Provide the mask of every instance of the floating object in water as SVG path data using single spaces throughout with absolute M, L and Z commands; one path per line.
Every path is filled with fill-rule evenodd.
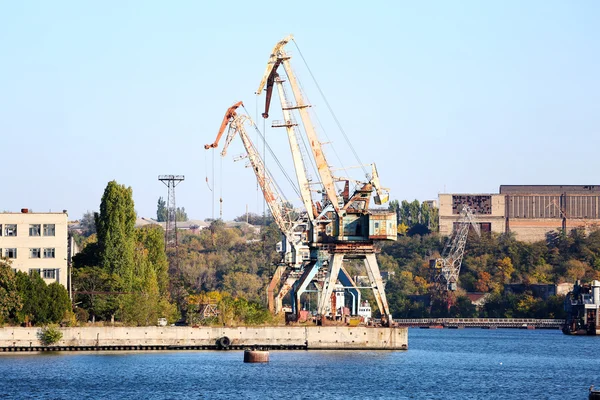
M 248 349 L 244 351 L 244 363 L 268 363 L 269 361 L 269 351 L 253 350 Z

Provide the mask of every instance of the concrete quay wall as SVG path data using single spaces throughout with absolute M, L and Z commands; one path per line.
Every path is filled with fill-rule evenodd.
M 308 327 L 293 326 L 277 327 L 156 327 L 81 327 L 59 328 L 63 335 L 62 339 L 51 347 L 63 349 L 85 347 L 96 347 L 109 350 L 114 347 L 143 348 L 158 346 L 162 349 L 167 348 L 203 348 L 210 349 L 221 347 L 218 341 L 226 336 L 229 340 L 229 347 L 234 348 L 257 346 L 271 348 L 342 349 L 379 350 L 406 350 L 408 346 L 408 328 L 348 327 L 344 326 Z M 37 336 L 41 328 L 5 327 L 0 329 L 0 349 L 8 350 L 12 348 L 33 348 L 44 347 Z

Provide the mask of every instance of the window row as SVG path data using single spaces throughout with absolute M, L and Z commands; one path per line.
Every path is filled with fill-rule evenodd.
M 55 224 L 29 224 L 29 236 L 31 237 L 42 236 L 42 232 L 44 236 L 55 236 Z M 5 224 L 2 230 L 2 224 L 0 224 L 0 236 L 5 235 L 3 236 L 12 237 L 17 236 L 17 224 Z
M 55 248 L 44 248 L 42 253 L 42 248 L 30 248 L 29 258 L 55 258 Z M 4 248 L 4 257 L 11 259 L 17 259 L 17 248 Z M 0 249 L 0 254 L 2 254 L 2 249 Z
M 48 269 L 32 268 L 28 270 L 30 275 L 36 274 L 43 277 L 45 279 L 56 279 L 59 269 Z

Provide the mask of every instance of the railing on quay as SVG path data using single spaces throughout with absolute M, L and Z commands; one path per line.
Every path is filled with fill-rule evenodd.
M 541 319 L 519 318 L 424 318 L 420 319 L 393 319 L 398 326 L 411 327 L 464 327 L 497 328 L 536 328 L 557 329 L 561 328 L 565 321 L 562 319 Z

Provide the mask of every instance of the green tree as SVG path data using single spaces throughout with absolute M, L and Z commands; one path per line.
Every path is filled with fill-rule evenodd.
M 22 307 L 22 299 L 17 290 L 16 274 L 11 270 L 10 263 L 0 258 L 0 324 L 10 319 L 14 319 Z
M 84 213 L 81 219 L 79 224 L 81 229 L 81 234 L 86 237 L 88 237 L 96 233 L 95 216 L 94 218 L 95 213 L 89 210 Z
M 46 298 L 48 310 L 48 322 L 55 323 L 61 322 L 64 318 L 67 312 L 71 310 L 71 303 L 67 291 L 63 285 L 57 282 L 54 282 L 47 286 L 46 294 Z
M 176 221 L 181 222 L 188 221 L 188 217 L 184 207 L 177 207 L 175 215 L 176 219 Z
M 136 241 L 142 245 L 147 251 L 147 257 L 157 281 L 160 295 L 165 297 L 168 293 L 169 279 L 168 271 L 169 267 L 167 256 L 165 252 L 164 235 L 164 231 L 161 227 L 153 225 L 148 225 L 136 230 Z
M 167 214 L 166 201 L 161 197 L 159 197 L 157 207 L 157 221 L 160 222 L 165 222 L 167 219 Z
M 89 314 L 91 319 L 110 320 L 113 315 L 117 312 L 119 306 L 118 297 L 115 293 L 118 278 L 115 274 L 111 274 L 99 267 L 83 267 L 74 269 L 73 274 L 73 288 L 76 293 L 76 303 L 80 303 L 80 307 L 86 310 Z
M 119 277 L 124 289 L 128 288 L 133 278 L 133 270 L 135 239 L 134 234 L 136 216 L 132 194 L 132 189 L 119 184 L 115 181 L 110 181 L 107 186 L 102 197 L 99 214 L 96 214 L 96 222 L 98 241 L 100 266 L 110 273 L 114 273 Z

